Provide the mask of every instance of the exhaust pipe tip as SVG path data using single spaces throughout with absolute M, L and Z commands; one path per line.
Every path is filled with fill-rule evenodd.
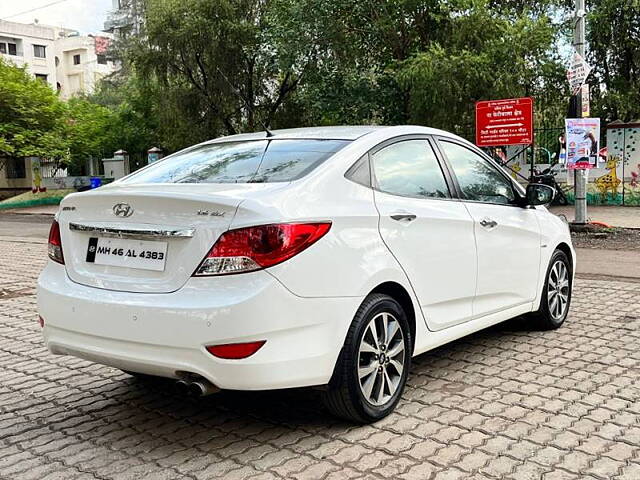
M 183 380 L 178 380 L 175 384 L 175 388 L 178 394 L 185 395 L 190 392 L 190 388 L 189 383 Z
M 190 394 L 200 397 L 206 396 L 218 392 L 220 389 L 214 385 L 208 382 L 204 381 L 197 381 L 193 382 L 189 385 Z

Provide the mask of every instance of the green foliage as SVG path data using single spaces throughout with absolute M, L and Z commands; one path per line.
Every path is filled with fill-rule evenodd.
M 147 150 L 152 146 L 156 146 L 171 150 L 166 141 L 162 141 L 159 131 L 159 117 L 163 115 L 158 100 L 161 96 L 159 89 L 147 81 L 143 81 L 138 75 L 122 75 L 103 80 L 98 90 L 88 99 L 112 112 L 105 128 L 108 133 L 106 144 L 108 156 L 119 149 L 123 149 L 129 153 L 131 166 L 141 166 L 145 164 Z
M 263 125 L 279 128 L 321 124 L 424 124 L 470 134 L 473 128 L 473 107 L 476 100 L 527 95 L 535 97 L 538 124 L 558 125 L 565 114 L 568 97 L 564 65 L 558 53 L 568 31 L 564 19 L 569 0 L 504 1 L 486 0 L 391 0 L 368 2 L 353 0 L 145 0 L 143 35 L 126 39 L 118 48 L 128 79 L 122 102 L 139 104 L 134 112 L 145 112 L 141 120 L 147 127 L 141 136 L 170 151 L 220 135 L 263 129 Z
M 483 99 L 534 96 L 537 126 L 559 126 L 566 113 L 569 93 L 565 76 L 566 62 L 558 52 L 566 52 L 570 33 L 571 0 L 325 0 L 144 0 L 143 34 L 119 40 L 116 53 L 123 62 L 122 72 L 107 79 L 93 96 L 62 102 L 51 89 L 21 69 L 0 62 L 0 155 L 39 155 L 79 166 L 90 156 L 110 156 L 116 149 L 127 149 L 134 164 L 142 165 L 148 148 L 155 145 L 168 152 L 217 136 L 239 132 L 322 124 L 421 124 L 448 129 L 469 137 L 473 129 L 474 102 Z M 592 113 L 608 120 L 640 118 L 640 0 L 603 0 L 590 3 L 589 24 L 590 59 L 597 72 L 592 78 L 594 103 Z
M 400 64 L 397 73 L 398 82 L 410 92 L 410 116 L 412 121 L 460 132 L 468 131 L 473 123 L 475 101 L 488 99 L 530 96 L 535 97 L 538 120 L 561 122 L 564 109 L 554 111 L 553 105 L 564 105 L 568 96 L 564 71 L 560 58 L 553 54 L 554 34 L 557 28 L 546 15 L 536 18 L 521 16 L 514 21 L 507 16 L 490 10 L 480 2 L 476 2 L 476 7 L 465 15 L 454 15 L 448 20 L 449 30 L 457 33 L 435 41 L 426 48 Z
M 68 166 L 81 168 L 88 157 L 104 155 L 115 142 L 108 126 L 113 123 L 114 115 L 111 110 L 82 98 L 71 99 L 68 103 L 61 101 L 49 85 L 33 77 L 24 69 L 5 62 L 0 59 L 0 157 L 18 157 L 35 156 L 57 160 L 61 166 Z
M 110 156 L 116 148 L 117 142 L 110 127 L 114 122 L 114 113 L 107 108 L 92 102 L 85 98 L 71 98 L 66 105 L 66 134 L 68 149 L 68 158 L 71 163 L 77 165 L 81 164 L 88 158 L 93 157 L 102 158 Z
M 618 120 L 628 121 L 640 119 L 640 0 L 600 0 L 596 2 L 591 2 L 588 23 L 589 61 L 594 66 L 596 74 L 591 77 L 591 87 L 596 111 L 607 121 Z
M 304 69 L 294 68 L 291 57 L 278 51 L 277 45 L 269 41 L 266 12 L 269 3 L 262 0 L 147 0 L 145 8 L 145 36 L 133 38 L 123 46 L 121 54 L 131 67 L 133 74 L 145 79 L 140 85 L 155 101 L 153 109 L 157 116 L 159 133 L 171 150 L 222 134 L 231 134 L 239 131 L 261 129 L 263 124 L 270 124 L 278 110 L 299 84 Z
M 58 99 L 56 95 L 48 85 L 39 80 L 34 78 L 23 68 L 19 68 L 9 64 L 0 59 L 0 156 L 48 156 L 61 157 L 66 153 L 65 126 L 61 120 L 64 116 L 65 107 Z
M 273 24 L 277 26 L 280 37 L 288 37 L 301 45 L 314 44 L 313 72 L 309 73 L 296 96 L 308 106 L 303 123 L 415 123 L 468 132 L 472 129 L 473 106 L 476 100 L 526 95 L 536 96 L 538 116 L 552 123 L 560 121 L 566 109 L 567 88 L 563 65 L 556 51 L 565 28 L 558 10 L 559 1 L 499 2 L 484 0 L 390 0 L 383 2 L 364 2 L 353 0 L 275 0 L 272 6 Z

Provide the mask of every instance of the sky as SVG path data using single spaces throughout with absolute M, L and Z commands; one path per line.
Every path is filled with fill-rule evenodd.
M 78 30 L 81 34 L 96 33 L 101 31 L 108 12 L 112 9 L 112 0 L 0 0 L 0 19 L 23 23 L 33 23 L 36 18 L 40 24 L 58 26 Z

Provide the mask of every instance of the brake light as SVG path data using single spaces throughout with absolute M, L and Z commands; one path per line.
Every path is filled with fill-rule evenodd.
M 206 347 L 207 351 L 218 358 L 229 359 L 241 359 L 249 357 L 258 351 L 267 341 L 263 340 L 261 341 L 251 342 L 245 343 L 227 344 L 211 346 Z
M 50 230 L 49 234 L 48 243 L 48 256 L 54 261 L 61 264 L 64 264 L 64 260 L 62 248 L 61 238 L 59 225 L 57 221 L 53 220 Z
M 242 228 L 226 231 L 216 242 L 195 272 L 194 276 L 218 275 L 249 272 L 279 264 L 303 251 L 318 240 L 328 232 L 331 226 L 329 222 L 309 223 L 273 224 Z

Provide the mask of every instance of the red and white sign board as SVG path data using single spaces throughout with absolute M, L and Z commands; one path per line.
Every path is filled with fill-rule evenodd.
M 529 97 L 499 100 L 481 101 L 476 103 L 476 145 L 480 147 L 512 145 L 527 145 L 533 143 L 533 99 Z

